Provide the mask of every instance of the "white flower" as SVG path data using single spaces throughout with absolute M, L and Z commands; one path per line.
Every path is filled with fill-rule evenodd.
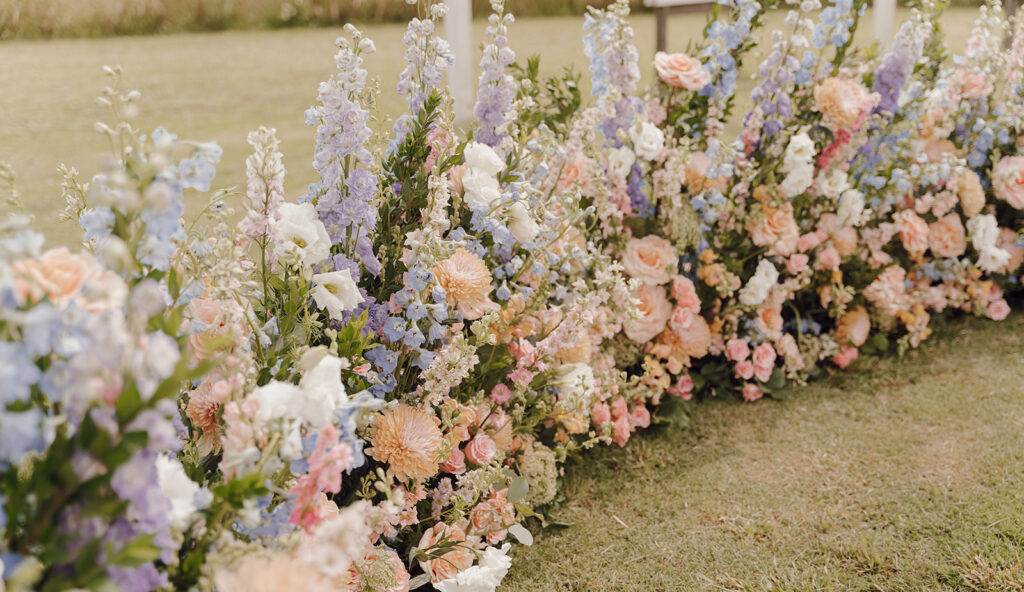
M 303 396 L 301 406 L 297 411 L 299 417 L 314 427 L 320 428 L 334 423 L 333 418 L 336 410 L 348 401 L 346 390 L 341 381 L 342 359 L 332 355 L 325 355 L 314 367 L 303 375 L 299 383 Z
M 626 145 L 612 150 L 608 154 L 608 170 L 610 174 L 620 177 L 625 178 L 634 164 L 636 159 L 635 154 Z
M 658 156 L 663 149 L 664 139 L 664 135 L 658 127 L 646 121 L 632 128 L 630 132 L 631 139 L 634 145 L 634 150 L 637 155 L 648 160 L 652 160 Z
M 471 142 L 466 145 L 464 152 L 465 164 L 468 169 L 475 169 L 493 177 L 506 168 L 505 162 L 490 146 L 476 142 Z
M 175 530 L 182 531 L 188 528 L 197 512 L 195 497 L 200 489 L 199 485 L 191 480 L 186 474 L 181 464 L 177 459 L 160 454 L 156 459 L 157 477 L 160 490 L 167 497 L 171 504 L 170 523 Z
M 791 137 L 785 152 L 783 166 L 783 170 L 787 172 L 804 165 L 810 164 L 813 158 L 816 153 L 816 149 L 813 142 L 805 132 L 801 132 Z
M 282 242 L 275 244 L 274 253 L 279 264 L 289 265 L 300 264 L 306 266 L 313 266 L 325 260 L 330 254 L 331 241 L 323 224 L 319 219 L 312 204 L 285 203 L 280 208 L 280 218 L 275 225 L 275 232 Z
M 520 243 L 528 243 L 535 239 L 539 233 L 540 229 L 537 223 L 533 218 L 529 210 L 524 202 L 520 200 L 511 205 L 508 211 L 508 225 L 511 232 Z
M 562 391 L 557 406 L 569 412 L 589 413 L 590 400 L 595 388 L 595 381 L 593 370 L 587 363 L 567 363 L 559 367 L 555 385 Z
M 994 248 L 999 237 L 999 231 L 998 224 L 994 216 L 990 214 L 976 215 L 968 221 L 966 226 L 971 235 L 973 247 L 980 252 L 990 248 Z
M 840 169 L 835 169 L 827 176 L 823 172 L 818 175 L 817 182 L 818 188 L 823 195 L 833 199 L 838 199 L 842 193 L 850 188 L 847 173 Z
M 499 183 L 494 175 L 481 168 L 468 168 L 461 179 L 465 193 L 466 202 L 479 208 L 490 207 L 501 197 L 501 191 Z
M 275 419 L 284 419 L 296 417 L 294 412 L 302 398 L 302 391 L 298 386 L 288 383 L 276 381 L 272 381 L 267 384 L 254 389 L 250 396 L 256 397 L 260 403 L 259 408 L 255 418 L 262 423 L 268 423 Z
M 511 545 L 507 543 L 499 549 L 491 547 L 484 551 L 478 564 L 460 572 L 453 578 L 440 581 L 433 584 L 434 588 L 442 592 L 494 592 L 506 575 L 511 564 L 511 559 L 507 555 Z
M 1009 261 L 1010 255 L 1006 250 L 995 247 L 988 247 L 981 250 L 977 264 L 980 269 L 990 272 L 996 272 L 1003 268 Z
M 813 166 L 808 164 L 792 168 L 779 186 L 781 194 L 788 199 L 791 199 L 803 193 L 813 182 Z
M 347 269 L 327 273 L 315 274 L 312 279 L 314 286 L 311 292 L 311 296 L 318 307 L 327 310 L 330 318 L 336 321 L 342 321 L 344 312 L 354 310 L 364 299 L 360 293 L 356 284 L 351 277 L 351 272 Z
M 858 189 L 846 189 L 839 198 L 839 204 L 837 212 L 839 227 L 856 226 L 860 224 L 862 215 L 865 205 L 865 200 L 863 195 Z
M 739 299 L 742 304 L 749 306 L 759 306 L 767 297 L 771 288 L 775 285 L 779 277 L 779 273 L 772 263 L 766 259 L 762 259 L 759 263 L 754 276 L 748 281 L 747 285 L 741 289 Z

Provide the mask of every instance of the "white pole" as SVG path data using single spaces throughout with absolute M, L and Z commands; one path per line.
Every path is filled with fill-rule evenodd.
M 450 89 L 454 100 L 455 119 L 458 124 L 471 119 L 474 102 L 474 67 L 472 37 L 472 15 L 471 0 L 447 0 L 448 10 L 445 20 L 445 35 L 451 45 L 455 57 L 453 66 L 449 74 Z
M 885 50 L 891 43 L 893 36 L 895 17 L 896 0 L 874 0 L 873 10 L 874 14 L 874 35 L 880 50 Z

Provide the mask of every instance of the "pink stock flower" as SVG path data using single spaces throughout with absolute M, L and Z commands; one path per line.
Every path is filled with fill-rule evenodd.
M 788 272 L 792 275 L 796 275 L 806 267 L 809 261 L 808 255 L 801 253 L 795 253 L 787 260 L 786 267 Z
M 693 281 L 685 276 L 680 275 L 676 275 L 672 281 L 671 293 L 678 306 L 689 310 L 695 314 L 699 314 L 701 309 L 701 303 Z
M 502 383 L 498 383 L 491 391 L 490 398 L 498 404 L 503 404 L 512 398 L 512 393 L 508 386 Z
M 300 526 L 310 533 L 322 519 L 317 509 L 316 498 L 321 492 L 336 493 L 340 491 L 342 472 L 350 466 L 352 461 L 352 451 L 348 444 L 339 441 L 342 433 L 333 426 L 329 425 L 319 430 L 314 450 L 308 460 L 309 469 L 307 474 L 301 476 L 289 491 L 296 496 L 295 507 L 289 518 L 290 522 Z
M 798 251 L 805 252 L 813 249 L 827 238 L 827 234 L 820 230 L 802 235 L 798 240 L 797 247 Z
M 630 416 L 628 414 L 624 414 L 614 421 L 612 440 L 621 447 L 624 447 L 630 436 L 631 430 Z
M 593 404 L 591 410 L 591 417 L 595 427 L 612 421 L 611 413 L 609 405 L 602 402 Z
M 818 253 L 818 263 L 821 268 L 827 270 L 834 271 L 838 270 L 841 260 L 839 253 L 834 247 L 829 246 Z
M 631 426 L 634 428 L 645 428 L 649 427 L 651 419 L 650 413 L 644 404 L 638 404 L 631 412 L 629 416 Z
M 621 396 L 612 401 L 611 407 L 612 417 L 616 419 L 616 420 L 628 414 L 628 409 L 627 404 L 624 398 Z

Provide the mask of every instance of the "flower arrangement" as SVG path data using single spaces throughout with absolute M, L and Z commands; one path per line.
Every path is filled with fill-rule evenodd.
M 113 119 L 96 127 L 114 147 L 109 162 L 86 182 L 65 168 L 66 216 L 82 226 L 82 252 L 43 248 L 26 215 L 12 215 L 0 228 L 0 374 L 7 383 L 0 405 L 0 575 L 7 589 L 236 590 L 495 590 L 510 567 L 512 543 L 528 544 L 558 502 L 561 465 L 569 456 L 602 443 L 624 446 L 635 432 L 657 422 L 664 402 L 734 392 L 749 402 L 856 362 L 859 356 L 915 347 L 929 335 L 931 321 L 955 309 L 1001 321 L 1019 285 L 1024 175 L 1019 137 L 1024 27 L 984 7 L 963 57 L 944 59 L 935 5 L 923 2 L 880 57 L 856 51 L 851 42 L 863 1 L 794 4 L 760 65 L 752 105 L 729 138 L 738 74 L 772 3 L 724 2 L 713 10 L 703 38 L 681 53 L 655 56 L 656 83 L 644 90 L 626 2 L 587 12 L 582 33 L 595 97 L 585 102 L 572 72 L 541 80 L 537 58 L 516 63 L 513 17 L 493 0 L 472 126 L 456 128 L 444 75 L 454 56 L 437 31 L 446 6 L 423 0 L 405 35 L 407 65 L 397 84 L 409 107 L 394 123 L 381 118 L 363 60 L 375 44 L 351 25 L 337 42 L 336 72 L 322 84 L 305 120 L 315 131 L 316 183 L 291 200 L 274 130 L 252 131 L 245 187 L 211 192 L 221 152 L 215 143 L 186 141 L 161 128 L 145 135 L 132 123 L 140 95 L 122 90 L 118 68 L 100 99 Z M 210 195 L 203 212 L 184 219 L 185 192 Z

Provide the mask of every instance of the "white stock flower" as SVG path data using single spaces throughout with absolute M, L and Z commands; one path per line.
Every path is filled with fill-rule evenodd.
M 742 304 L 749 306 L 759 306 L 767 297 L 771 288 L 776 284 L 779 276 L 779 272 L 771 262 L 763 258 L 759 263 L 754 276 L 748 282 L 740 291 L 739 299 Z
M 540 231 L 539 226 L 530 213 L 529 209 L 523 201 L 519 200 L 512 204 L 508 211 L 508 225 L 511 232 L 520 243 L 528 243 L 537 237 Z
M 175 530 L 182 531 L 188 528 L 196 514 L 195 497 L 201 487 L 187 476 L 181 464 L 177 459 L 160 454 L 156 459 L 158 485 L 162 493 L 167 497 L 171 504 L 170 523 Z
M 648 122 L 644 121 L 631 129 L 630 134 L 634 147 L 635 153 L 639 156 L 648 160 L 652 160 L 658 156 L 663 149 L 664 141 L 664 134 L 658 127 Z
M 313 205 L 309 203 L 285 203 L 280 208 L 280 218 L 275 225 L 275 232 L 282 241 L 274 246 L 274 254 L 279 263 L 287 265 L 300 264 L 306 266 L 313 266 L 325 260 L 330 254 L 331 243 L 325 227 L 318 217 Z
M 858 189 L 846 189 L 839 198 L 839 204 L 837 212 L 837 216 L 840 227 L 853 226 L 857 226 L 860 224 L 862 215 L 865 205 L 865 200 L 863 195 Z
M 311 296 L 318 307 L 327 310 L 329 316 L 332 320 L 341 321 L 345 312 L 354 310 L 364 299 L 360 293 L 358 287 L 351 277 L 349 269 L 343 269 L 338 271 L 316 274 L 312 278 L 314 286 L 311 292 Z
M 840 169 L 834 169 L 829 175 L 825 175 L 824 172 L 820 173 L 817 178 L 817 186 L 821 193 L 829 198 L 836 199 L 840 198 L 842 193 L 850 188 L 847 173 Z
M 432 585 L 441 592 L 494 592 L 506 575 L 511 564 L 511 559 L 507 555 L 511 545 L 507 543 L 499 549 L 495 547 L 489 547 L 481 556 L 478 565 L 470 567 L 458 573 L 455 577 L 437 582 Z
M 612 150 L 608 154 L 608 169 L 610 174 L 620 177 L 626 178 L 635 162 L 636 158 L 635 154 L 626 145 Z
M 481 168 L 468 168 L 462 178 L 463 189 L 466 202 L 479 208 L 492 206 L 501 197 L 501 190 L 497 178 L 492 174 Z
M 493 177 L 506 168 L 505 161 L 488 145 L 475 142 L 471 142 L 466 145 L 464 152 L 465 164 L 468 169 L 475 169 Z

